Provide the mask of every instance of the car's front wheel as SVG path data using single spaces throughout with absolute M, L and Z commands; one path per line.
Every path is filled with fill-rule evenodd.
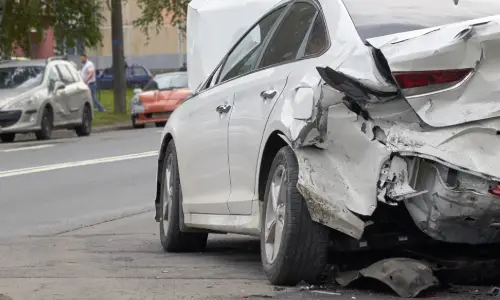
M 5 143 L 9 143 L 14 141 L 15 139 L 16 134 L 14 133 L 2 133 L 4 134 L 0 134 L 0 140 Z
M 48 107 L 46 107 L 43 112 L 42 116 L 41 125 L 41 129 L 35 133 L 37 140 L 47 140 L 51 138 L 53 129 L 53 117 L 52 110 Z
M 174 142 L 170 141 L 167 147 L 162 168 L 160 203 L 161 210 L 160 211 L 160 233 L 161 243 L 166 252 L 197 252 L 201 251 L 205 248 L 207 241 L 208 233 L 188 232 L 182 232 L 180 229 L 182 197 L 182 193 L 178 168 L 177 156 Z
M 92 128 L 92 113 L 89 105 L 85 105 L 83 111 L 82 117 L 82 121 L 81 125 L 77 126 L 75 129 L 76 134 L 80 137 L 85 136 L 89 136 L 91 132 Z
M 295 285 L 302 280 L 311 284 L 317 282 L 326 265 L 329 240 L 329 230 L 324 226 L 312 221 L 306 204 L 297 187 L 299 169 L 297 160 L 291 147 L 285 146 L 278 151 L 271 166 L 266 187 L 261 224 L 261 258 L 265 274 L 270 282 L 275 285 Z

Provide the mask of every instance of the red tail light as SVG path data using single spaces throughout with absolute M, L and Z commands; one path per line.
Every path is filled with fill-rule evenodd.
M 500 196 L 500 185 L 497 185 L 493 187 L 489 190 L 489 193 L 493 195 Z
M 472 72 L 472 69 L 457 69 L 453 70 L 446 70 L 428 71 L 406 72 L 397 72 L 393 73 L 395 79 L 398 85 L 402 89 L 415 88 L 419 87 L 423 87 L 442 84 L 458 82 L 462 80 L 469 74 Z

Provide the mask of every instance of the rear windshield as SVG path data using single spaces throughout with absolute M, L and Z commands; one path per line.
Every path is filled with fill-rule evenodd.
M 455 5 L 453 0 L 343 0 L 356 27 L 360 36 L 364 40 L 373 37 L 381 36 L 413 30 L 421 29 L 474 19 L 500 14 L 500 0 L 460 0 L 458 5 Z

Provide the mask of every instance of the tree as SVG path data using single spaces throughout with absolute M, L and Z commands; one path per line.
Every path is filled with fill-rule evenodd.
M 3 12 L 3 17 L 0 23 L 0 51 L 8 57 L 12 51 L 12 46 L 21 48 L 26 55 L 32 57 L 32 43 L 38 43 L 43 39 L 43 35 L 46 29 L 53 28 L 56 40 L 64 40 L 70 47 L 75 45 L 78 40 L 82 41 L 87 47 L 93 47 L 98 45 L 102 39 L 102 35 L 99 28 L 104 20 L 101 10 L 102 5 L 101 0 L 6 0 Z
M 137 3 L 142 12 L 141 17 L 134 21 L 134 25 L 139 27 L 144 34 L 149 37 L 150 33 L 151 25 L 155 25 L 156 29 L 156 33 L 158 33 L 160 29 L 164 24 L 164 17 L 166 13 L 171 19 L 171 24 L 180 28 L 184 33 L 186 28 L 186 24 L 187 10 L 190 0 L 137 0 Z

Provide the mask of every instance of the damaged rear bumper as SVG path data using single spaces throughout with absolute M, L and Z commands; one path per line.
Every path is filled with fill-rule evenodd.
M 500 197 L 490 194 L 489 190 L 500 182 L 500 169 L 496 167 L 500 150 L 500 118 L 451 127 L 427 130 L 422 129 L 417 123 L 389 122 L 385 119 L 366 120 L 340 103 L 329 106 L 327 113 L 323 115 L 324 135 L 313 140 L 322 142 L 319 146 L 314 142 L 306 145 L 297 142 L 293 143 L 300 167 L 298 187 L 305 199 L 313 220 L 359 240 L 363 238 L 365 229 L 371 222 L 367 220 L 380 205 L 405 205 L 416 226 L 433 239 L 446 242 L 476 244 L 500 242 Z

